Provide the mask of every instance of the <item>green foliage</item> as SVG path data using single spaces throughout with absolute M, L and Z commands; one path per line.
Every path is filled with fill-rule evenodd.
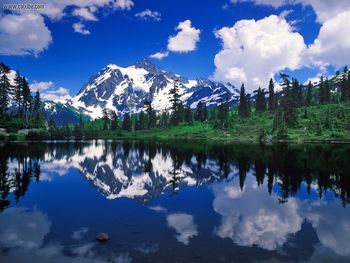
M 6 112 L 8 108 L 10 97 L 10 92 L 11 84 L 10 86 L 9 80 L 6 74 L 5 75 L 4 73 L 0 79 L 0 115 L 4 115 Z
M 277 106 L 276 99 L 277 101 L 277 99 L 274 89 L 274 83 L 272 78 L 271 77 L 269 84 L 268 90 L 269 90 L 268 104 L 268 108 L 271 112 L 272 111 L 276 110 Z
M 267 106 L 266 103 L 265 94 L 264 90 L 262 90 L 259 86 L 258 92 L 257 90 L 256 105 L 256 111 L 259 112 L 263 112 L 265 111 Z
M 170 120 L 171 124 L 175 126 L 179 124 L 180 123 L 181 115 L 180 117 L 181 113 L 182 103 L 180 99 L 179 88 L 180 83 L 179 82 L 178 80 L 174 80 L 173 88 L 169 90 L 170 99 L 171 105 L 172 103 L 171 110 L 172 110 Z
M 129 113 L 125 113 L 123 118 L 122 127 L 123 130 L 130 131 L 132 130 L 132 124 L 131 120 L 130 115 Z
M 33 130 L 30 130 L 26 136 L 26 139 L 29 140 L 44 140 L 49 139 L 51 138 L 49 132 L 45 129 L 37 129 Z
M 206 104 L 201 101 L 198 102 L 197 107 L 195 113 L 195 120 L 198 121 L 203 122 L 207 120 L 208 118 L 208 110 Z
M 238 113 L 240 117 L 248 117 L 250 113 L 249 107 L 248 103 L 249 103 L 246 96 L 244 84 L 242 84 L 240 92 L 240 99 L 238 109 Z
M 306 106 L 311 106 L 312 104 L 312 93 L 313 87 L 311 82 L 310 80 L 307 87 L 306 100 L 305 102 Z

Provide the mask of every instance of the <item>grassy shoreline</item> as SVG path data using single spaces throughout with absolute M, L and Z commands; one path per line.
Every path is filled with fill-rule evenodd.
M 345 143 L 350 144 L 350 135 L 341 137 L 335 136 L 331 136 L 333 132 L 326 132 L 320 135 L 304 133 L 297 129 L 289 129 L 285 139 L 278 139 L 275 135 L 267 133 L 262 134 L 262 130 L 257 127 L 249 127 L 249 131 L 241 128 L 243 127 L 225 130 L 215 129 L 209 124 L 196 123 L 194 124 L 181 124 L 177 127 L 161 128 L 143 131 L 136 131 L 132 132 L 124 131 L 101 131 L 98 136 L 81 137 L 77 138 L 73 136 L 67 137 L 48 137 L 32 139 L 27 138 L 25 133 L 22 132 L 9 134 L 1 133 L 1 141 L 52 140 L 57 140 L 61 139 L 65 140 L 70 139 L 118 139 L 141 140 L 199 140 L 227 142 L 258 143 L 313 143 L 336 144 Z

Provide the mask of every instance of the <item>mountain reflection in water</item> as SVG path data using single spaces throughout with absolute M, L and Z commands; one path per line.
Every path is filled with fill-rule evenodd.
M 179 141 L 165 143 L 150 141 L 84 141 L 80 142 L 15 143 L 0 145 L 0 262 L 27 262 L 29 256 L 36 262 L 54 261 L 59 262 L 250 262 L 350 262 L 350 211 L 348 206 L 350 199 L 350 145 L 282 145 L 270 146 Z M 102 246 L 94 242 L 94 235 L 102 230 L 113 236 L 110 242 Z

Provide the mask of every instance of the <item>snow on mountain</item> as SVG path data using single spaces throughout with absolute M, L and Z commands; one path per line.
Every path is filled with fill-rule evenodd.
M 178 79 L 180 84 L 179 91 L 183 103 L 195 109 L 199 101 L 206 103 L 208 107 L 213 107 L 218 105 L 222 101 L 228 99 L 232 104 L 238 100 L 239 92 L 235 87 L 230 84 L 222 84 L 199 78 L 195 80 L 189 80 L 185 77 L 162 70 L 147 60 L 144 60 L 129 67 L 121 67 L 111 63 L 96 75 L 91 77 L 89 81 L 82 88 L 77 95 L 69 102 L 71 106 L 93 118 L 97 118 L 102 117 L 102 112 L 103 108 L 117 112 L 119 116 L 127 112 L 134 113 L 140 112 L 146 100 L 151 100 L 154 108 L 158 111 L 164 110 L 170 108 L 169 91 L 173 87 L 174 79 Z

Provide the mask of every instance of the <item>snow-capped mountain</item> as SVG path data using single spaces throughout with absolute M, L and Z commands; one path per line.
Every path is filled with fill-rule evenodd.
M 103 108 L 116 112 L 121 115 L 127 112 L 136 113 L 142 109 L 146 100 L 151 100 L 154 108 L 158 111 L 164 110 L 170 108 L 169 93 L 174 84 L 174 79 L 178 79 L 180 84 L 179 91 L 183 104 L 195 109 L 200 100 L 209 107 L 215 107 L 224 100 L 228 99 L 231 104 L 237 102 L 239 95 L 239 90 L 230 84 L 224 84 L 213 82 L 207 79 L 199 78 L 195 80 L 191 80 L 179 75 L 164 71 L 147 60 L 144 60 L 129 67 L 121 67 L 114 64 L 110 64 L 89 80 L 72 100 L 68 102 L 71 106 L 93 118 L 97 118 L 102 117 L 102 112 Z

